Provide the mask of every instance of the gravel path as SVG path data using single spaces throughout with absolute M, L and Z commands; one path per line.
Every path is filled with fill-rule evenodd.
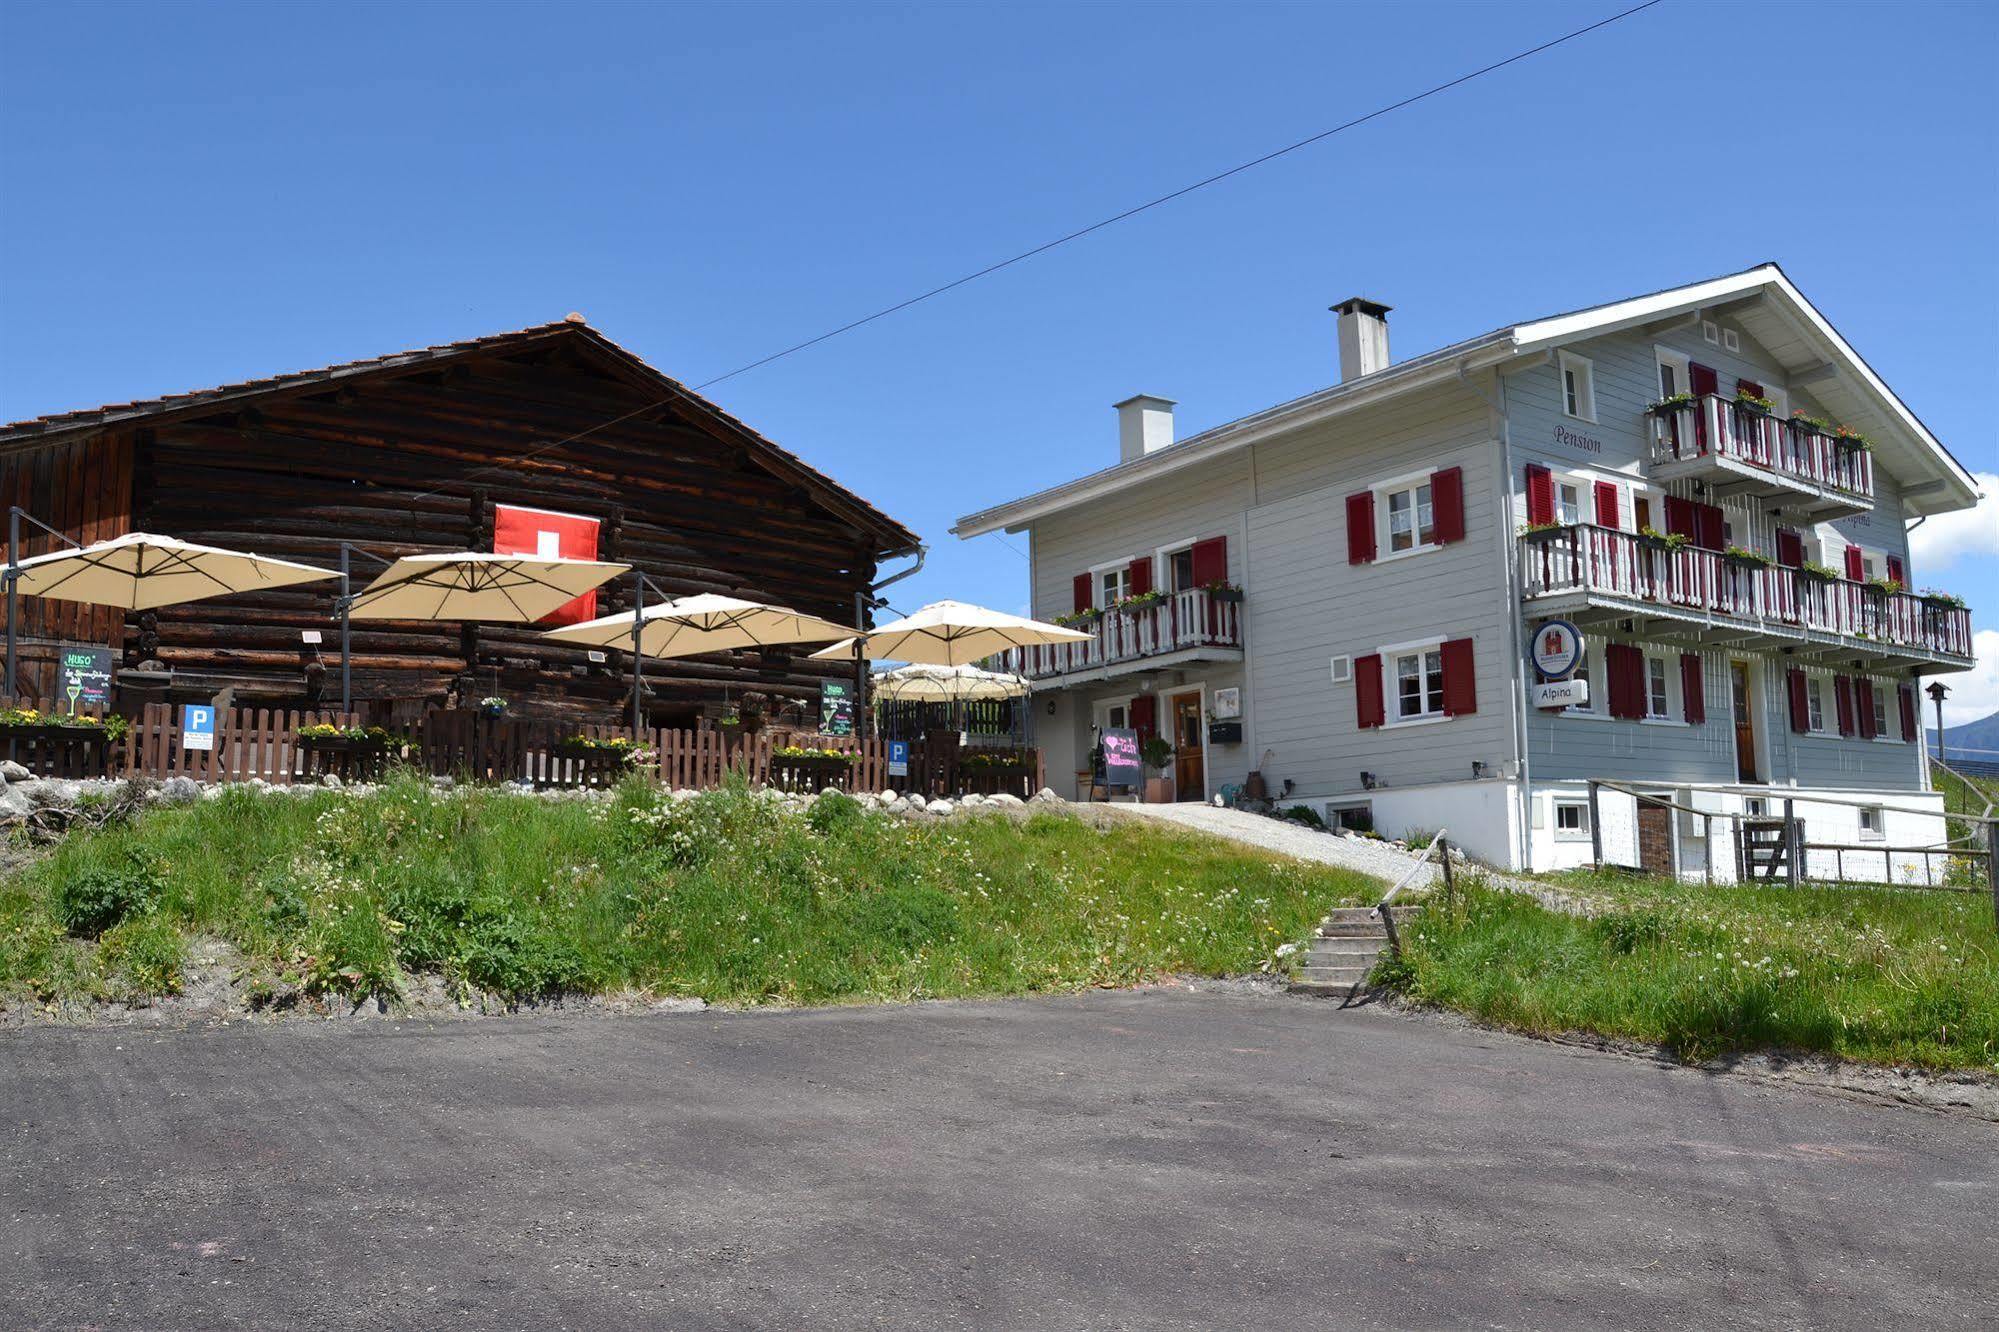
M 1289 821 L 1205 804 L 1178 803 L 1174 804 L 1114 804 L 1107 807 L 1128 814 L 1174 824 L 1299 859 L 1355 870 L 1394 884 L 1416 863 L 1419 855 L 1367 839 L 1345 837 L 1315 830 Z M 1440 876 L 1433 862 L 1424 866 L 1415 883 L 1428 884 Z

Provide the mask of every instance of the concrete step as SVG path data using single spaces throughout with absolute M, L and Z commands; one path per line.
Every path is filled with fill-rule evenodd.
M 1329 966 L 1307 965 L 1298 972 L 1299 979 L 1330 982 L 1355 983 L 1365 980 L 1374 967 L 1370 964 L 1357 966 Z
M 1355 965 L 1370 964 L 1384 952 L 1385 944 L 1362 940 L 1319 940 L 1307 953 L 1308 960 L 1314 964 L 1337 965 Z
M 1365 986 L 1358 984 L 1330 983 L 1306 980 L 1295 980 L 1288 986 L 1290 992 L 1328 998 L 1345 999 L 1353 998 L 1365 991 Z
M 1379 920 L 1374 921 L 1343 923 L 1321 923 L 1316 932 L 1316 936 L 1321 938 L 1386 937 L 1386 929 Z

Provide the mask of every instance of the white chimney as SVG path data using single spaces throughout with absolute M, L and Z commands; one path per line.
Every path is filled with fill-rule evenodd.
M 1341 383 L 1385 369 L 1389 363 L 1389 347 L 1386 317 L 1391 307 L 1356 296 L 1331 307 L 1337 316 Z
M 1175 404 L 1172 400 L 1141 394 L 1115 404 L 1119 417 L 1120 459 L 1127 462 L 1171 445 L 1174 441 L 1172 410 Z

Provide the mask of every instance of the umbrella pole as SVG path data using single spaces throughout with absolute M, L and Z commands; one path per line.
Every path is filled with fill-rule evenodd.
M 18 607 L 18 559 L 20 512 L 19 507 L 11 507 L 9 517 L 7 568 L 5 572 L 7 613 L 4 694 L 9 701 L 14 700 L 17 677 L 17 653 L 16 622 Z
M 343 540 L 340 552 L 340 599 L 339 604 L 341 617 L 340 634 L 341 658 L 341 711 L 344 717 L 351 713 L 351 658 L 350 545 Z
M 864 739 L 868 728 L 867 681 L 866 660 L 864 656 L 864 642 L 868 626 L 869 594 L 857 590 L 855 597 L 855 625 L 857 632 L 853 642 L 855 694 L 855 718 L 856 740 Z
M 634 570 L 634 618 L 631 647 L 633 680 L 632 705 L 632 738 L 635 744 L 641 742 L 643 726 L 642 713 L 642 658 L 641 651 L 642 619 L 645 602 L 645 578 L 642 572 Z

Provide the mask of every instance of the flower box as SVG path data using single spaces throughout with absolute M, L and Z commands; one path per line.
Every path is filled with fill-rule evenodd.
M 1244 591 L 1239 587 L 1225 586 L 1213 586 L 1206 589 L 1210 598 L 1215 602 L 1221 604 L 1241 604 L 1244 600 Z
M 1518 534 L 1522 538 L 1535 541 L 1545 541 L 1566 535 L 1568 529 L 1556 522 L 1546 524 L 1532 524 L 1521 527 Z

